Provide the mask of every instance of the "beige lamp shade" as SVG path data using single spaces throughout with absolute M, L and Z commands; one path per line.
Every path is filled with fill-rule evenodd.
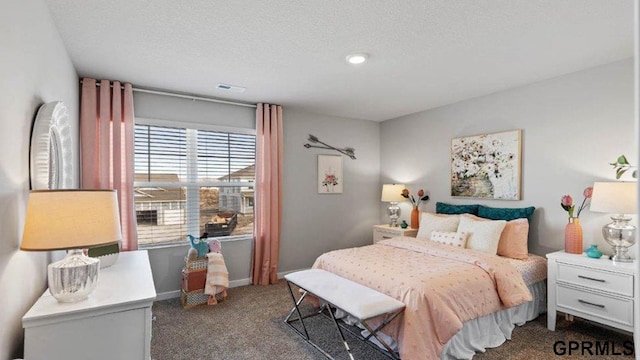
M 28 202 L 25 224 L 21 246 L 21 250 L 33 251 L 75 249 L 83 248 L 115 242 L 122 239 L 117 196 L 115 190 L 43 190 L 41 191 L 31 191 Z
M 590 207 L 590 211 L 615 214 L 635 214 L 637 211 L 637 183 L 633 182 L 595 182 L 593 188 L 593 192 Z
M 402 202 L 408 200 L 402 196 L 401 194 L 403 189 L 405 189 L 405 184 L 383 184 L 381 199 L 382 202 Z

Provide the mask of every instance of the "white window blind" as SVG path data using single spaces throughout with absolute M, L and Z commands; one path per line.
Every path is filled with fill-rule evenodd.
M 210 238 L 247 234 L 251 234 L 253 229 L 253 185 L 255 177 L 255 135 L 198 129 L 135 124 L 135 199 L 139 244 L 160 244 L 170 242 L 185 241 L 188 234 L 198 237 L 206 232 Z

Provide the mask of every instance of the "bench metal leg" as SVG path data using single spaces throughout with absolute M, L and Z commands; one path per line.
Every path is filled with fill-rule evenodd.
M 309 336 L 305 325 L 303 319 L 310 317 L 319 315 L 324 309 L 326 305 L 323 305 L 318 312 L 302 316 L 300 311 L 299 306 L 302 302 L 308 293 L 305 289 L 303 295 L 296 301 L 295 297 L 291 288 L 291 283 L 287 281 L 289 292 L 295 307 L 293 307 L 284 321 L 287 325 L 297 332 L 303 339 L 326 357 L 331 360 L 335 360 L 331 355 L 317 345 L 312 341 L 311 341 Z M 294 326 L 291 323 L 294 321 L 300 321 L 304 330 L 304 334 Z M 295 311 L 299 317 L 296 319 L 291 319 L 291 317 L 294 313 Z
M 374 336 L 387 350 L 390 354 L 395 354 L 395 353 L 388 344 L 384 340 L 380 338 L 378 332 L 399 315 L 403 312 L 402 310 L 395 313 L 388 315 L 385 319 L 379 326 L 372 330 L 369 325 L 365 321 L 361 321 L 361 324 L 368 330 L 370 334 L 363 339 L 368 340 L 372 336 Z
M 284 322 L 301 336 L 307 342 L 329 359 L 334 360 L 332 356 L 313 342 L 311 341 L 303 319 L 323 314 L 331 319 L 337 328 L 341 339 L 348 354 L 350 359 L 354 360 L 354 357 L 342 331 L 343 329 L 353 335 L 357 338 L 367 343 L 375 349 L 379 351 L 383 354 L 393 359 L 400 359 L 387 343 L 377 333 L 405 310 L 403 309 L 392 314 L 388 314 L 380 325 L 373 329 L 363 320 L 359 321 L 370 333 L 366 338 L 347 328 L 340 325 L 334 314 L 330 303 L 326 303 L 320 307 L 319 311 L 309 314 L 303 316 L 299 308 L 300 305 L 309 293 L 306 289 L 301 288 L 304 292 L 297 301 L 291 287 L 291 283 L 287 281 L 288 290 L 294 306 L 285 318 Z M 373 336 L 386 348 L 386 352 L 367 340 Z M 304 333 L 291 324 L 295 321 L 301 322 Z M 328 310 L 329 316 L 323 313 L 326 308 Z M 294 313 L 297 313 L 297 318 L 292 318 Z
M 368 330 L 370 334 L 366 337 L 365 336 L 364 340 L 368 341 L 371 336 L 375 337 L 378 341 L 380 343 L 384 346 L 393 359 L 398 359 L 395 355 L 395 353 L 387 343 L 387 342 L 382 339 L 379 335 L 377 330 L 372 330 L 367 323 L 363 321 L 363 322 L 360 323 Z
M 341 327 L 338 323 L 332 311 L 330 306 L 328 306 L 328 311 L 330 315 L 330 316 L 334 323 L 340 335 L 342 341 L 348 353 L 351 360 L 355 360 L 351 352 L 351 350 L 343 334 Z
M 284 321 L 286 323 L 299 333 L 302 337 L 303 335 L 308 342 L 309 336 L 305 325 L 303 321 L 303 318 L 299 309 L 299 306 L 302 302 L 308 293 L 306 290 L 297 302 L 291 288 L 291 284 L 287 280 L 288 289 L 292 300 L 294 304 L 294 309 L 293 307 Z M 298 319 L 293 319 L 301 322 L 304 332 L 304 336 L 296 327 L 292 326 L 289 320 L 292 315 L 293 315 L 294 311 L 298 313 Z

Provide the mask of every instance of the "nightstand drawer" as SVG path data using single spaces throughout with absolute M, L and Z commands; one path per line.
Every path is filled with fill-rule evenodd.
M 572 288 L 557 285 L 557 305 L 560 311 L 564 308 L 570 310 L 576 311 L 588 316 L 593 316 L 625 325 L 629 326 L 633 326 L 633 300 L 610 297 Z
M 607 272 L 589 268 L 575 266 L 558 262 L 557 275 L 557 281 L 569 283 L 584 286 L 598 290 L 633 297 L 633 275 L 627 274 Z
M 402 234 L 402 233 L 396 230 L 380 229 L 379 227 L 376 231 L 385 239 L 403 235 Z
M 387 239 L 400 236 L 416 237 L 418 229 L 403 228 L 399 227 L 391 227 L 387 225 L 374 225 L 373 230 L 373 237 L 374 243 Z
M 389 231 L 382 229 L 374 229 L 373 236 L 374 244 L 380 241 L 392 238 L 397 236 L 401 235 L 396 232 Z

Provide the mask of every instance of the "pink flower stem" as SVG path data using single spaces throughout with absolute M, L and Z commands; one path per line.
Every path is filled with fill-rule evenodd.
M 582 203 L 578 209 L 577 216 L 575 217 L 579 217 L 582 210 L 584 209 L 586 201 L 587 201 L 587 198 L 584 198 Z

